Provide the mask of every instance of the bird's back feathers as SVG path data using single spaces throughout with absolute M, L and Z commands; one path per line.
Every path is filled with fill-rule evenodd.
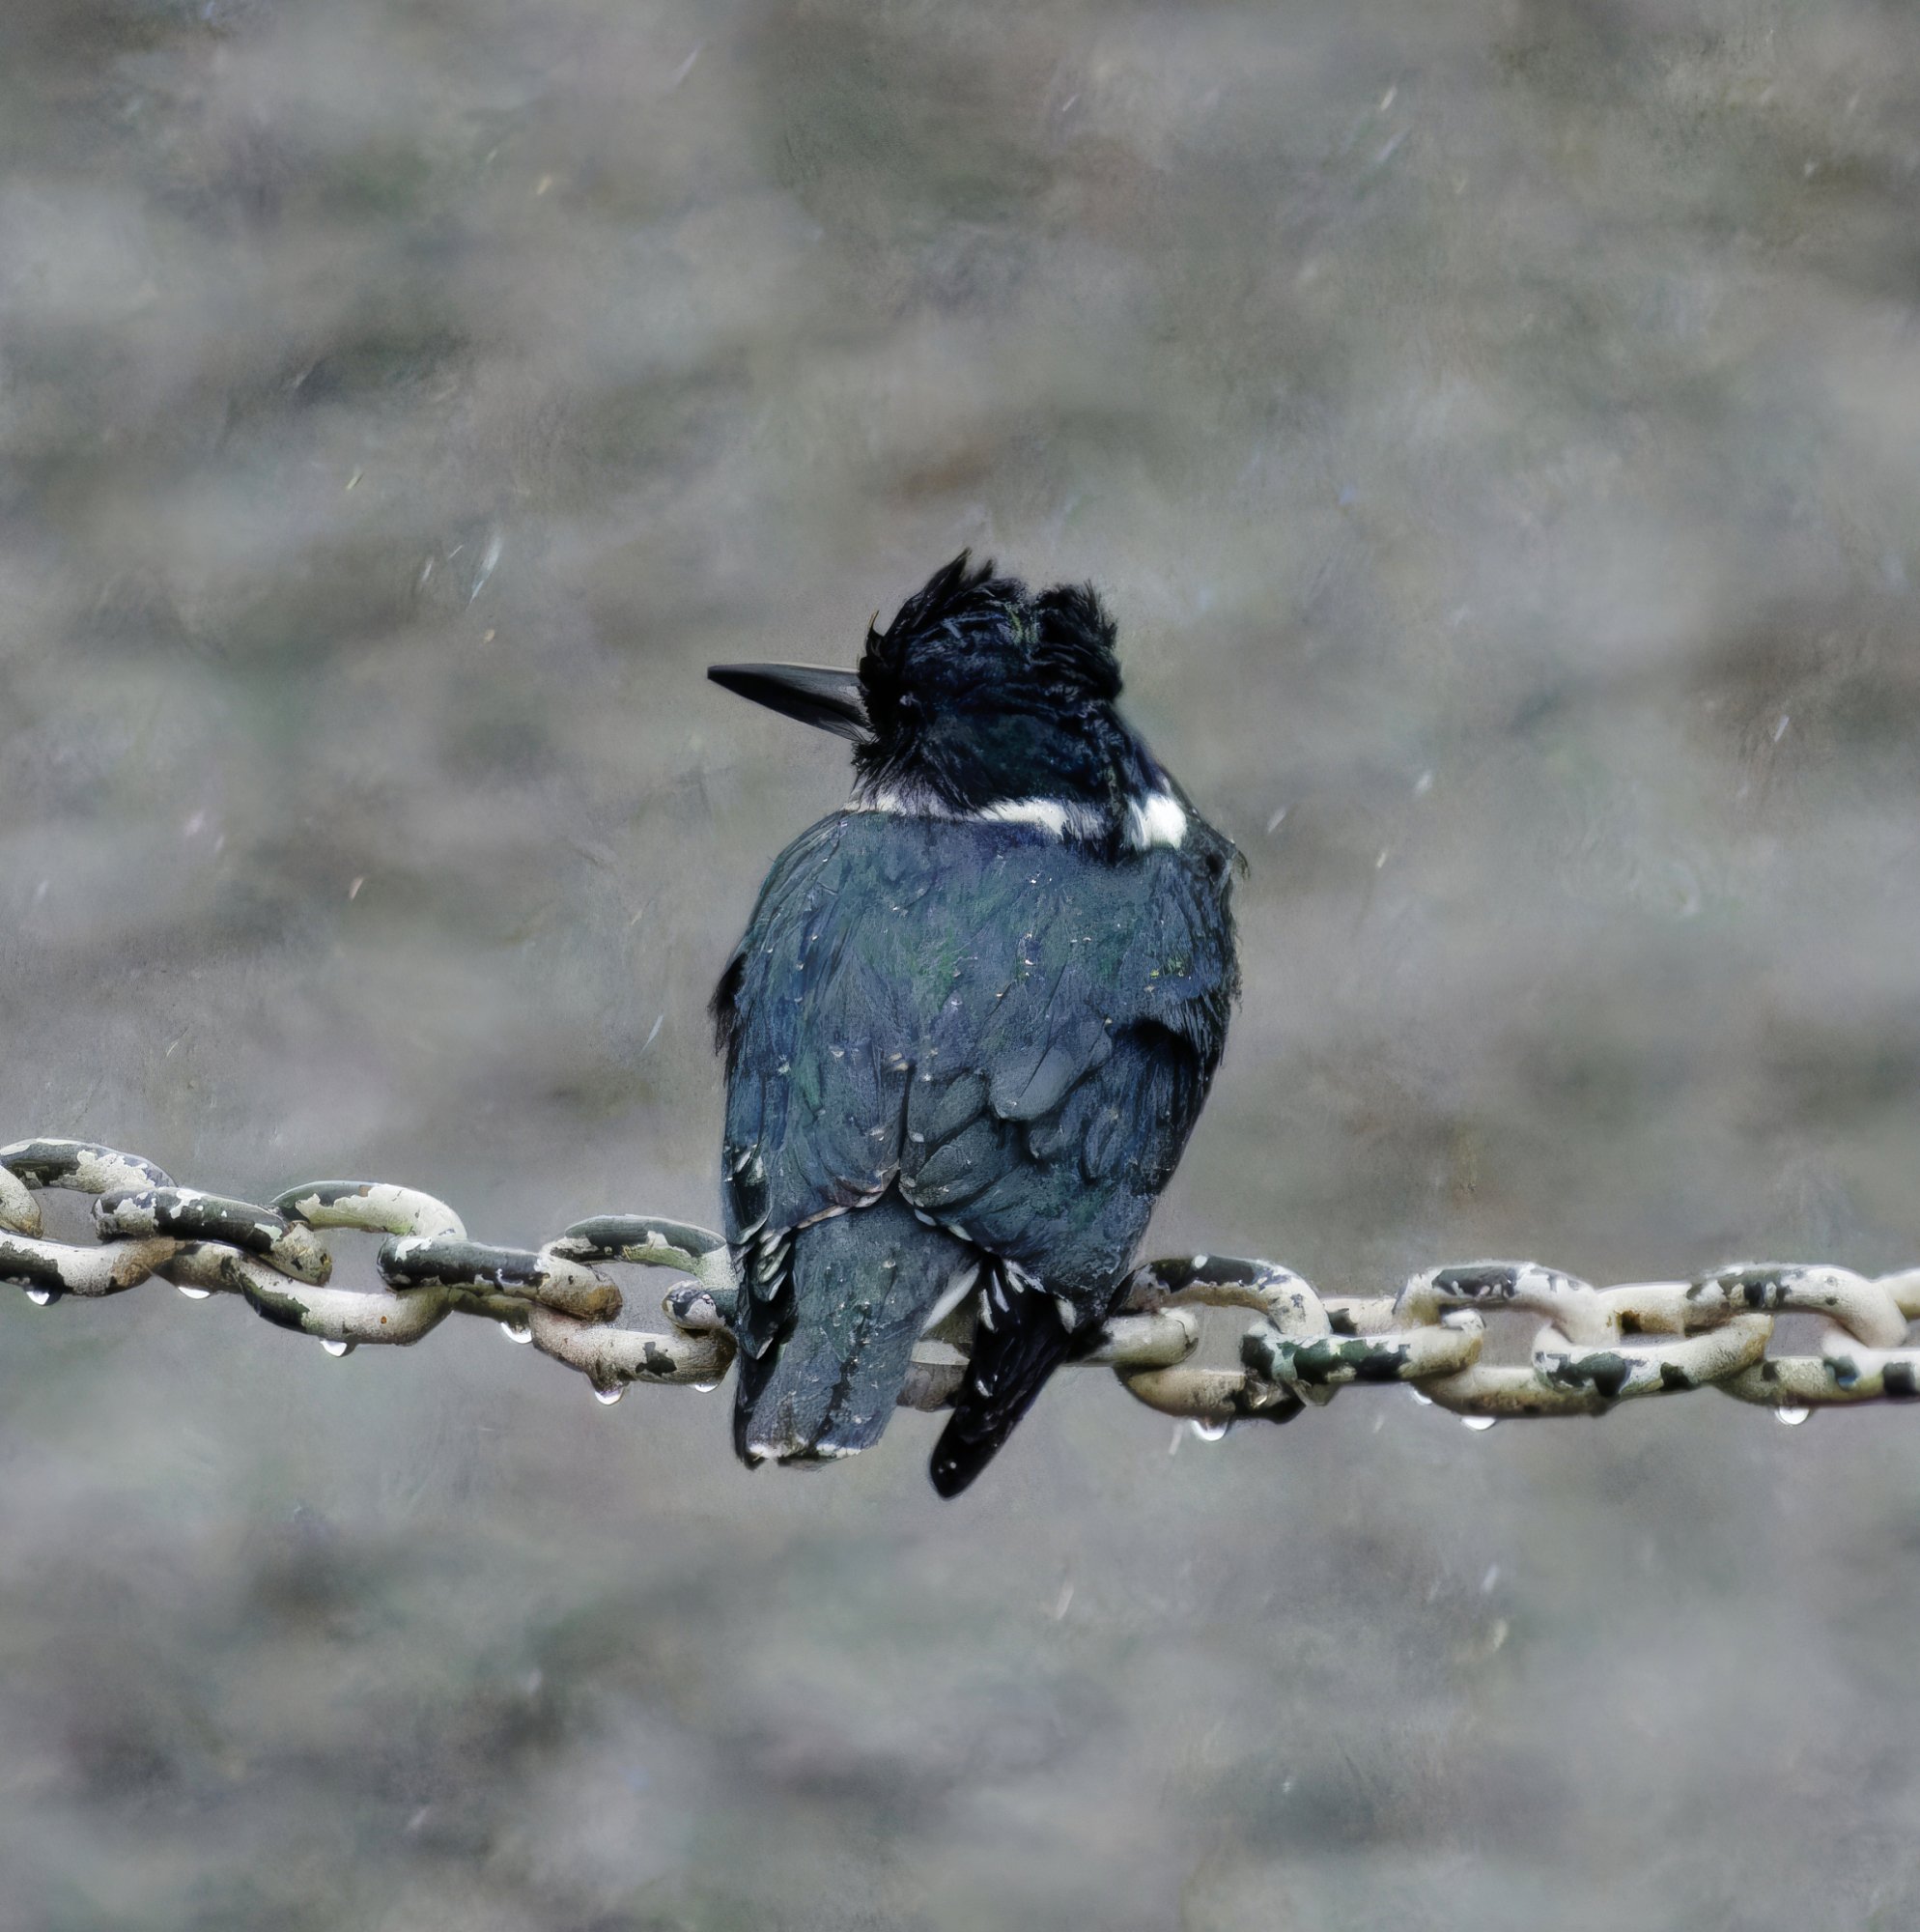
M 722 1185 L 727 1232 L 741 1265 L 739 1439 L 744 1454 L 804 1455 L 870 1441 L 884 1425 L 921 1323 L 967 1257 L 1010 1264 L 1045 1287 L 1029 1300 L 1066 1335 L 1058 1296 L 1076 1324 L 1099 1321 L 1191 1129 L 1220 1053 L 1236 980 L 1226 876 L 1232 848 L 1197 818 L 1182 847 L 1106 855 L 1027 826 L 849 810 L 809 828 L 777 861 L 714 1000 L 729 1074 Z M 998 1443 L 1063 1351 L 1042 1337 L 1021 1377 L 996 1369 L 1002 1390 L 1031 1380 L 1017 1404 L 984 1399 L 970 1426 Z

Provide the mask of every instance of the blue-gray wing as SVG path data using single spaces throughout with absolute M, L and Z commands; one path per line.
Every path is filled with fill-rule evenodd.
M 1045 1279 L 1050 1291 L 1100 1314 L 1186 1141 L 1220 1056 L 1236 978 L 1227 883 L 1230 847 L 1196 818 L 1184 847 L 1106 858 L 1028 829 L 849 811 L 810 829 L 777 861 L 714 1002 L 729 1072 L 722 1184 L 726 1224 L 750 1292 L 744 1313 L 748 1347 L 792 1320 L 786 1261 L 793 1229 L 873 1201 L 893 1185 L 919 1214 Z

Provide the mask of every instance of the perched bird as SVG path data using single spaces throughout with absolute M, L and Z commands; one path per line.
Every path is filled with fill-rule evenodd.
M 907 601 L 885 633 L 870 627 L 857 672 L 767 664 L 712 668 L 722 687 L 853 740 L 853 800 L 799 837 L 775 863 L 711 1004 L 728 1084 L 722 1171 L 725 1228 L 741 1280 L 735 1447 L 745 1461 L 816 1462 L 866 1448 L 885 1429 L 918 1338 L 970 1302 L 975 1313 L 967 1376 L 929 1466 L 935 1489 L 953 1496 L 984 1468 L 1059 1362 L 1093 1343 L 1113 1307 L 1154 1202 L 1178 1161 L 1219 1062 L 1238 977 L 1228 894 L 1235 848 L 1207 824 L 1115 707 L 1121 688 L 1113 623 L 1090 586 L 1061 585 L 1036 593 L 961 554 Z

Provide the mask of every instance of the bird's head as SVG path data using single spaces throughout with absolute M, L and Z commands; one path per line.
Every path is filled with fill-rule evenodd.
M 1025 818 L 1081 838 L 1123 838 L 1154 799 L 1171 799 L 1168 779 L 1115 708 L 1121 687 L 1113 623 L 1090 585 L 1059 585 L 1037 593 L 961 554 L 903 605 L 885 632 L 870 627 L 857 671 L 772 665 L 713 667 L 708 675 L 725 688 L 853 740 L 859 795 L 864 804 L 962 816 Z

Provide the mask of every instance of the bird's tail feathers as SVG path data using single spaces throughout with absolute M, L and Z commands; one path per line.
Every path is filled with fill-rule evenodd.
M 929 1316 L 974 1264 L 973 1253 L 958 1238 L 919 1221 L 895 1194 L 876 1203 L 824 1219 L 793 1234 L 787 1321 L 758 1357 L 741 1352 L 735 1417 L 735 1447 L 744 1460 L 816 1463 L 854 1454 L 877 1441 L 890 1417 L 917 1342 Z

